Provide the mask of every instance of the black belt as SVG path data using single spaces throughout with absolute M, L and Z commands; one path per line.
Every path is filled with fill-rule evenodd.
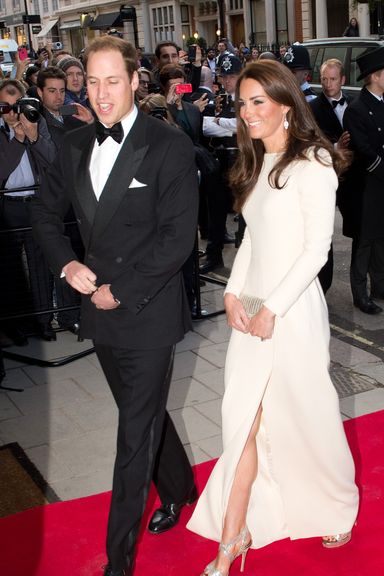
M 2 194 L 1 197 L 2 198 L 6 200 L 23 202 L 27 202 L 31 201 L 34 197 L 36 195 L 20 196 L 13 196 Z

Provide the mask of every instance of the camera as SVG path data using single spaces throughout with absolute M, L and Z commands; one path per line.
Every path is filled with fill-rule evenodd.
M 8 103 L 4 102 L 0 102 L 0 114 L 7 114 L 13 111 L 18 115 L 23 114 L 29 122 L 33 123 L 37 122 L 40 116 L 41 105 L 40 101 L 36 98 L 23 97 L 19 99 L 12 105 Z
M 167 109 L 164 107 L 160 107 L 160 106 L 152 109 L 149 113 L 151 116 L 160 120 L 166 120 L 167 118 Z

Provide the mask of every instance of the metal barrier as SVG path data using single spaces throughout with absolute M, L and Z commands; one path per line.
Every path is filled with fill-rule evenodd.
M 31 226 L 21 226 L 9 227 L 9 223 L 20 214 L 20 221 L 28 220 L 29 198 L 2 196 L 7 193 L 22 192 L 36 190 L 38 186 L 31 186 L 0 191 L 0 329 L 5 333 L 23 321 L 28 336 L 38 334 L 38 325 L 50 322 L 54 317 L 63 327 L 54 331 L 64 331 L 69 318 L 77 316 L 80 308 L 80 295 L 63 280 L 55 278 L 50 271 L 40 248 L 33 238 Z M 47 360 L 0 348 L 0 383 L 5 375 L 3 357 L 29 364 L 45 367 L 62 366 L 92 353 L 95 349 L 91 346 L 80 352 L 51 360 Z M 66 233 L 70 238 L 76 254 L 83 251 L 82 245 L 76 222 L 68 220 L 65 224 Z M 10 390 L 1 384 L 0 389 Z

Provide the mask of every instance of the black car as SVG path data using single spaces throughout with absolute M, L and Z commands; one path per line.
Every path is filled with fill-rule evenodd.
M 350 96 L 354 97 L 360 90 L 363 84 L 362 81 L 358 82 L 357 79 L 360 73 L 356 60 L 359 55 L 363 53 L 366 49 L 384 46 L 384 41 L 373 38 L 351 37 L 343 37 L 339 38 L 315 39 L 301 43 L 308 49 L 310 56 L 310 60 L 312 68 L 310 82 L 313 89 L 318 93 L 321 91 L 320 74 L 320 68 L 323 62 L 331 58 L 337 58 L 343 62 L 346 79 L 345 86 L 345 90 Z

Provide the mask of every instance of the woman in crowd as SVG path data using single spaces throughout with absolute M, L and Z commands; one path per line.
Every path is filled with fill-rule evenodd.
M 225 391 L 222 408 L 223 428 L 223 452 L 210 477 L 188 526 L 192 530 L 208 538 L 221 542 L 216 558 L 204 569 L 204 576 L 227 576 L 234 559 L 241 555 L 243 565 L 249 547 L 258 548 L 284 538 L 320 537 L 324 547 L 333 548 L 348 543 L 358 509 L 358 492 L 354 480 L 354 466 L 342 425 L 337 394 L 329 376 L 329 327 L 326 303 L 317 276 L 327 257 L 333 230 L 336 191 L 338 184 L 337 172 L 345 167 L 346 162 L 318 130 L 302 94 L 291 72 L 279 62 L 265 60 L 246 66 L 237 83 L 239 155 L 231 177 L 237 210 L 242 210 L 247 226 L 243 242 L 238 252 L 225 293 L 225 306 L 229 325 L 233 328 L 225 365 Z
M 359 37 L 359 29 L 358 22 L 356 18 L 351 18 L 351 19 L 343 34 L 343 36 L 348 37 Z

